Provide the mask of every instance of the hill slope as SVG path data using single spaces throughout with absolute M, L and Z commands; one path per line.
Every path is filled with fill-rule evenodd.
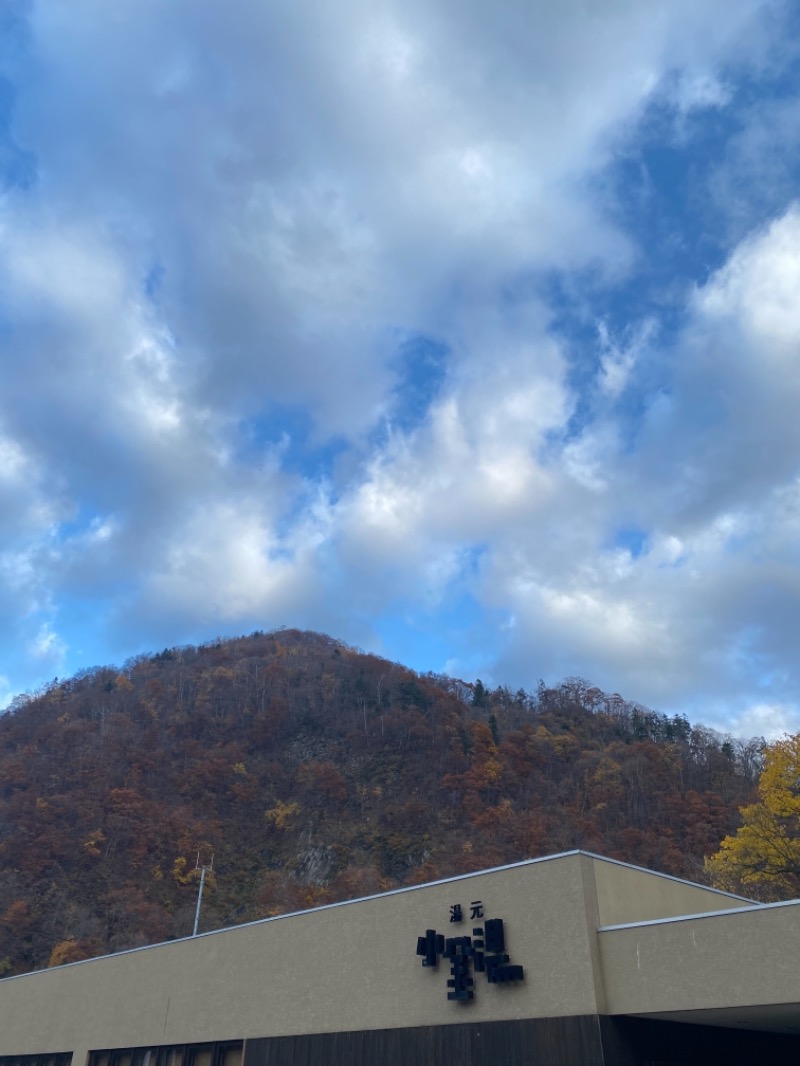
M 214 861 L 200 925 L 206 929 L 578 846 L 698 880 L 703 859 L 738 822 L 738 807 L 751 799 L 758 769 L 757 746 L 728 741 L 681 718 L 665 718 L 574 680 L 532 696 L 415 673 L 317 634 L 283 630 L 200 647 L 174 649 L 129 661 L 122 670 L 101 667 L 54 685 L 0 717 L 0 972 L 9 973 L 190 933 L 197 890 L 196 860 Z

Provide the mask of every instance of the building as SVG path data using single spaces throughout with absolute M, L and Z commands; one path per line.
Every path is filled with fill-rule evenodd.
M 439 1066 L 603 1066 L 782 1063 L 800 1058 L 800 902 L 764 905 L 584 852 L 575 851 L 285 916 L 0 981 L 0 1066 L 307 1066 Z

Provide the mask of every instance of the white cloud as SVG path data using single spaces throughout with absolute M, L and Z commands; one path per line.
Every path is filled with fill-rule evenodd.
M 663 418 L 647 427 L 641 449 L 634 454 L 597 443 L 611 428 L 591 429 L 563 452 L 563 472 L 592 495 L 605 488 L 600 513 L 595 506 L 587 523 L 578 508 L 567 514 L 568 497 L 555 492 L 553 519 L 542 539 L 535 532 L 526 543 L 516 539 L 503 559 L 498 551 L 486 576 L 486 593 L 493 603 L 511 603 L 517 620 L 516 651 L 509 650 L 500 669 L 522 678 L 525 657 L 538 655 L 544 673 L 584 673 L 607 686 L 616 677 L 626 676 L 640 700 L 664 707 L 692 704 L 694 712 L 721 726 L 728 714 L 745 729 L 752 687 L 765 684 L 780 698 L 762 702 L 760 731 L 767 731 L 768 707 L 776 708 L 770 735 L 799 720 L 793 694 L 800 678 L 788 645 L 800 619 L 797 594 L 798 464 L 800 457 L 795 380 L 800 318 L 788 299 L 800 261 L 797 212 L 793 210 L 742 244 L 695 298 L 693 316 L 677 345 L 681 353 L 671 386 L 671 406 Z M 634 559 L 602 544 L 603 532 L 614 524 L 634 524 L 648 533 L 647 549 Z M 562 555 L 546 548 L 571 521 L 583 530 L 563 538 Z M 722 692 L 729 702 L 722 707 L 714 698 Z
M 569 401 L 561 380 L 564 370 L 557 347 L 542 333 L 523 344 L 503 344 L 500 333 L 476 337 L 464 359 L 464 375 L 432 409 L 427 424 L 409 436 L 397 435 L 381 457 L 372 461 L 366 478 L 343 503 L 344 536 L 354 551 L 415 565 L 434 550 L 495 537 L 508 522 L 515 523 L 541 511 L 551 493 L 550 476 L 537 457 L 550 430 L 561 426 L 568 414 Z M 475 364 L 483 354 L 482 344 L 493 351 L 498 360 L 493 368 L 482 366 L 478 377 Z
M 647 319 L 636 328 L 634 335 L 627 344 L 620 346 L 610 335 L 607 325 L 602 321 L 598 326 L 598 335 L 601 351 L 599 382 L 601 392 L 612 399 L 618 398 L 625 389 L 643 352 L 652 341 L 656 326 L 652 319 Z
M 722 108 L 730 102 L 732 94 L 729 86 L 727 86 L 713 73 L 692 72 L 692 74 L 679 78 L 674 94 L 675 101 L 680 112 L 686 114 L 696 109 L 715 108 Z
M 67 646 L 63 639 L 53 630 L 49 624 L 44 624 L 39 629 L 29 648 L 29 652 L 35 659 L 48 664 L 48 668 L 54 667 L 59 668 L 63 661 L 67 650 Z
M 0 405 L 0 580 L 9 605 L 30 619 L 22 644 L 30 656 L 67 654 L 42 616 L 81 596 L 112 616 L 116 638 L 175 640 L 200 628 L 302 621 L 346 636 L 402 597 L 431 612 L 457 591 L 514 616 L 496 673 L 530 685 L 539 675 L 597 671 L 597 680 L 644 700 L 687 700 L 695 693 L 735 689 L 743 669 L 725 656 L 748 625 L 761 581 L 776 589 L 794 565 L 796 434 L 798 215 L 793 211 L 744 242 L 692 300 L 688 322 L 671 352 L 651 309 L 619 336 L 603 325 L 586 386 L 576 382 L 570 341 L 554 338 L 543 275 L 559 269 L 577 289 L 625 279 L 636 263 L 636 240 L 611 213 L 601 176 L 659 91 L 684 114 L 731 105 L 729 82 L 752 41 L 764 5 L 752 0 L 550 5 L 346 0 L 339 5 L 229 2 L 224 11 L 207 0 L 58 0 L 32 7 L 30 58 L 18 62 L 14 135 L 38 159 L 38 183 L 0 201 L 0 324 L 11 322 Z M 398 336 L 435 339 L 445 353 L 442 379 L 407 424 L 395 414 Z M 776 592 L 750 650 L 768 658 L 793 604 Z M 620 546 L 618 532 L 642 529 L 647 545 L 637 556 Z
M 740 737 L 762 737 L 770 743 L 782 738 L 786 734 L 797 731 L 797 707 L 790 704 L 776 704 L 760 703 L 749 707 L 737 715 L 731 723 L 730 729 L 733 734 Z
M 797 358 L 797 346 L 800 339 L 800 308 L 796 297 L 800 287 L 800 208 L 793 204 L 782 217 L 773 221 L 767 228 L 745 240 L 714 279 L 697 294 L 698 314 L 716 328 L 725 323 L 728 333 L 740 335 L 748 346 L 747 350 L 752 360 L 781 360 L 782 383 L 794 388 L 800 379 L 800 362 Z

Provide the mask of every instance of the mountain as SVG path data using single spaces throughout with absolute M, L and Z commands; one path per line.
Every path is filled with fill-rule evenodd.
M 201 930 L 578 847 L 694 879 L 702 879 L 702 859 L 739 825 L 739 806 L 752 800 L 760 763 L 758 742 L 742 743 L 603 693 L 578 678 L 529 694 L 423 675 L 313 632 L 279 631 L 136 657 L 118 668 L 95 668 L 16 701 L 0 719 L 0 973 L 9 974 L 191 933 L 200 867 L 214 865 L 206 877 Z

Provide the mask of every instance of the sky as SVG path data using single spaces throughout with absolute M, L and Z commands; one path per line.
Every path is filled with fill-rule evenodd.
M 800 8 L 779 0 L 274 0 L 2 0 L 0 29 L 0 706 L 59 677 L 169 647 L 285 626 L 314 629 L 417 669 L 531 690 L 575 676 L 651 708 L 743 737 L 800 731 Z

